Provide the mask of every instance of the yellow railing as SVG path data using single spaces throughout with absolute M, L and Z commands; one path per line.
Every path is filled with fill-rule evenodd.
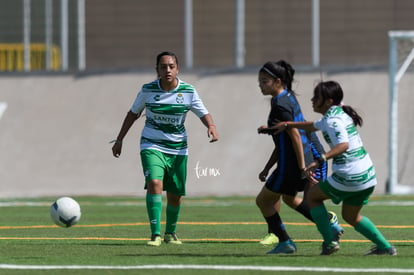
M 0 71 L 24 71 L 24 45 L 20 43 L 0 43 Z M 46 45 L 41 43 L 34 43 L 30 45 L 30 70 L 46 70 Z M 55 71 L 60 69 L 61 63 L 60 50 L 58 46 L 52 45 L 51 50 L 51 60 L 50 69 Z

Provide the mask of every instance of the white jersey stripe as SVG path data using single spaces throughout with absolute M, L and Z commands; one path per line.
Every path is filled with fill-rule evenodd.
M 179 155 L 188 155 L 187 140 L 187 135 L 184 124 L 187 112 L 191 110 L 194 113 L 199 117 L 206 115 L 208 111 L 202 102 L 196 90 L 193 86 L 178 79 L 178 85 L 173 91 L 162 91 L 158 80 L 145 84 L 139 92 L 131 108 L 132 113 L 140 114 L 146 108 L 146 122 L 142 131 L 141 146 L 141 150 L 148 149 L 154 149 L 165 153 Z

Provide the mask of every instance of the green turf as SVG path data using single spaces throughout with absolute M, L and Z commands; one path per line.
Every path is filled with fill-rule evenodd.
M 293 255 L 268 255 L 264 254 L 272 247 L 263 247 L 257 242 L 266 232 L 266 227 L 253 198 L 185 198 L 178 228 L 178 233 L 184 245 L 163 245 L 159 247 L 148 247 L 145 240 L 150 236 L 144 198 L 123 198 L 111 197 L 107 198 L 83 197 L 76 198 L 82 207 L 82 217 L 79 224 L 71 228 L 53 227 L 49 215 L 49 208 L 54 199 L 50 198 L 28 199 L 0 199 L 0 274 L 149 274 L 236 274 L 247 274 L 268 273 L 272 271 L 244 270 L 211 270 L 206 267 L 199 270 L 135 270 L 46 270 L 2 269 L 1 264 L 16 265 L 56 266 L 77 265 L 114 266 L 118 268 L 122 266 L 162 265 L 200 265 L 269 266 L 352 268 L 393 268 L 414 270 L 414 219 L 412 213 L 414 198 L 407 196 L 397 197 L 379 196 L 371 199 L 370 204 L 363 209 L 363 213 L 378 225 L 383 233 L 398 249 L 398 257 L 376 256 L 366 257 L 362 256 L 372 245 L 350 227 L 345 227 L 346 232 L 342 239 L 340 251 L 330 256 L 320 256 L 321 237 L 314 226 L 301 216 L 286 206 L 282 206 L 282 217 L 291 236 L 296 242 L 299 251 Z M 340 213 L 339 207 L 327 202 L 328 209 Z M 303 271 L 277 271 L 281 274 L 303 274 Z M 327 274 L 327 272 L 318 271 L 311 274 Z M 357 274 L 361 272 L 347 273 L 345 274 Z

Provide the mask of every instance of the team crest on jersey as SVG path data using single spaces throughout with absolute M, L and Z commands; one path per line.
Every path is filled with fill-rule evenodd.
M 153 99 L 155 100 L 153 101 L 159 101 L 160 99 L 160 95 L 155 95 Z
M 184 103 L 184 98 L 182 94 L 180 92 L 178 95 L 177 93 L 176 101 L 179 105 L 180 104 Z

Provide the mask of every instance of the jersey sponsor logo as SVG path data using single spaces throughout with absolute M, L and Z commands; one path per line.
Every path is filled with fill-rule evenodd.
M 155 95 L 153 98 L 155 102 L 156 100 L 156 102 L 160 100 L 160 95 Z
M 158 123 L 178 124 L 180 123 L 180 119 L 176 117 L 166 116 L 162 116 L 154 114 L 152 118 L 154 120 Z

